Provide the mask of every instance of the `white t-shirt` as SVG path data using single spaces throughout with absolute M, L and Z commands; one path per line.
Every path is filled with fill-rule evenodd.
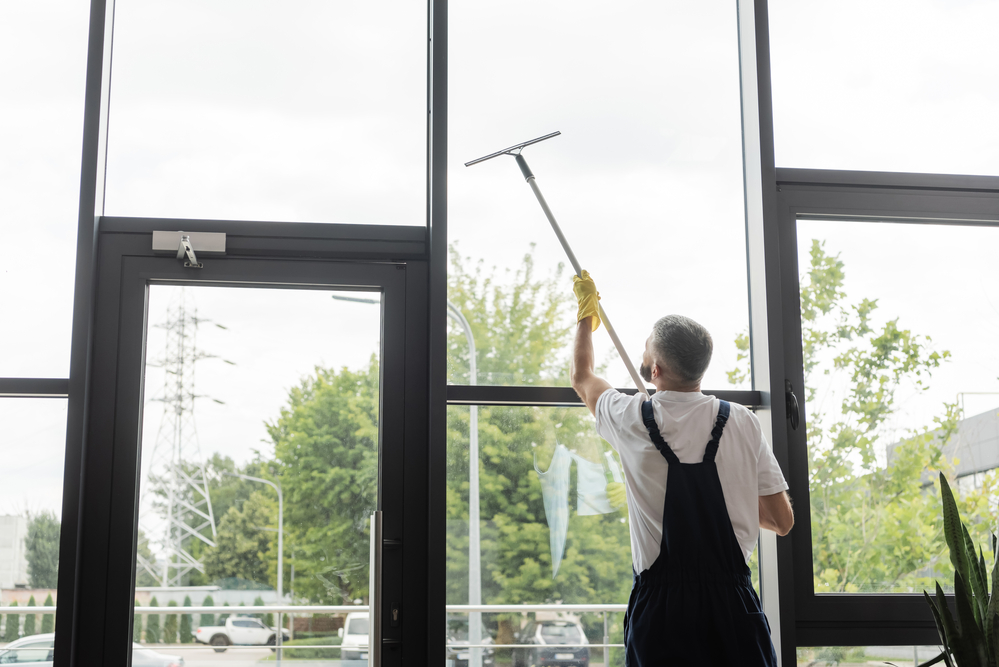
M 652 565 L 659 555 L 668 466 L 666 459 L 654 446 L 641 417 L 642 395 L 630 396 L 609 388 L 599 398 L 596 405 L 596 429 L 619 453 L 623 466 L 628 503 L 633 564 L 636 572 L 641 573 Z M 733 403 L 715 459 L 728 513 L 736 536 L 748 563 L 759 537 L 759 496 L 770 495 L 786 490 L 788 486 L 755 415 L 743 406 Z M 701 463 L 719 408 L 719 400 L 699 392 L 662 391 L 652 395 L 653 412 L 663 438 L 682 463 Z

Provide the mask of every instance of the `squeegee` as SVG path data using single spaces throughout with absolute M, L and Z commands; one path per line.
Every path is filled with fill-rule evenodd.
M 504 155 L 513 156 L 527 182 L 530 186 L 547 218 L 577 276 L 581 276 L 582 268 L 570 246 L 557 221 L 541 192 L 536 179 L 522 154 L 523 148 L 560 135 L 559 130 L 546 135 L 514 145 L 496 152 L 465 163 L 466 167 L 470 166 Z M 603 306 L 598 303 L 599 315 L 607 330 L 620 356 L 639 391 L 648 397 L 648 392 L 641 377 L 625 351 L 623 346 L 615 330 L 608 319 Z

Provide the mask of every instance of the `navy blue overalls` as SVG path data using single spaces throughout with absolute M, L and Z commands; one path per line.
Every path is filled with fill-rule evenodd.
M 730 403 L 722 401 L 702 462 L 683 465 L 664 440 L 654 419 L 651 401 L 644 402 L 641 415 L 655 446 L 668 461 L 667 489 L 664 503 L 662 539 L 659 556 L 651 567 L 636 576 L 623 626 L 627 667 L 697 666 L 776 667 L 777 663 L 767 621 L 751 581 L 750 573 L 729 518 L 715 460 L 719 442 L 730 413 Z

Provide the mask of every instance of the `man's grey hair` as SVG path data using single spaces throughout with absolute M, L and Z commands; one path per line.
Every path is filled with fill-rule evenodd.
M 663 317 L 654 324 L 653 329 L 651 347 L 654 357 L 653 361 L 664 366 L 682 381 L 693 383 L 699 382 L 707 370 L 713 352 L 713 343 L 710 333 L 702 325 L 687 317 L 673 314 Z

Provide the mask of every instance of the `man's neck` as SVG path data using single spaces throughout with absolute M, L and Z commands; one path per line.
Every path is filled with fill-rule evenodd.
M 673 381 L 666 380 L 665 378 L 654 378 L 653 381 L 657 391 L 669 391 L 689 393 L 696 393 L 701 391 L 700 382 L 694 385 L 686 384 L 686 385 Z

